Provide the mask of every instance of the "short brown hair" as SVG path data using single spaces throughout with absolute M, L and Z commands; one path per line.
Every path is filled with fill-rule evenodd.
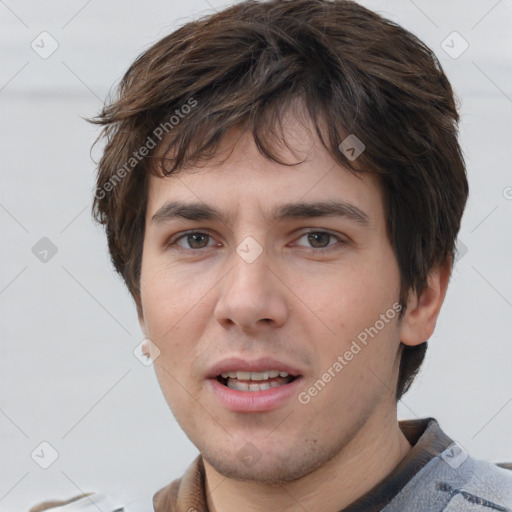
M 338 163 L 353 171 L 378 173 L 383 190 L 388 234 L 400 268 L 402 305 L 411 289 L 420 294 L 425 288 L 430 270 L 451 260 L 468 192 L 464 160 L 457 140 L 459 119 L 452 89 L 434 53 L 412 33 L 351 0 L 245 0 L 220 12 L 189 23 L 157 42 L 134 61 L 117 88 L 117 97 L 109 102 L 93 121 L 104 126 L 101 136 L 107 141 L 99 166 L 93 210 L 96 220 L 105 225 L 112 262 L 125 281 L 140 311 L 140 274 L 147 193 L 147 174 L 167 175 L 214 156 L 223 136 L 233 127 L 250 130 L 262 155 L 286 165 L 274 148 L 283 113 L 296 98 L 301 101 L 323 145 Z M 413 348 L 402 345 L 397 400 L 408 390 L 424 358 L 427 342 Z M 347 135 L 354 134 L 365 146 L 364 152 L 354 161 L 338 148 Z M 161 149 L 163 144 L 168 159 L 155 166 L 155 146 Z

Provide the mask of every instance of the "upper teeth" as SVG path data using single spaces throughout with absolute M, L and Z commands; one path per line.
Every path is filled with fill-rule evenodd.
M 221 373 L 221 378 L 235 378 L 239 380 L 250 380 L 261 381 L 266 380 L 270 378 L 282 377 L 286 377 L 289 375 L 286 371 L 268 370 L 269 371 L 257 372 L 237 371 L 225 372 Z

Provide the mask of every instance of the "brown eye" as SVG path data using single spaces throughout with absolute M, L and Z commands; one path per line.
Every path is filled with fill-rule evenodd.
M 215 245 L 214 240 L 211 235 L 207 233 L 194 231 L 195 232 L 191 232 L 185 233 L 178 237 L 170 241 L 167 245 L 168 248 L 171 248 L 176 245 L 178 249 L 189 250 L 197 250 L 204 249 L 208 247 Z
M 333 235 L 329 233 L 325 232 L 311 232 L 313 233 L 308 233 L 307 238 L 308 236 L 308 242 L 315 248 L 320 248 L 327 247 Z
M 339 236 L 326 231 L 310 231 L 303 234 L 295 243 L 297 245 L 302 247 L 310 252 L 315 253 L 322 254 L 334 251 L 342 250 L 348 242 L 342 235 Z
M 198 249 L 203 248 L 208 246 L 209 235 L 202 233 L 190 233 L 184 237 L 189 245 L 191 249 Z

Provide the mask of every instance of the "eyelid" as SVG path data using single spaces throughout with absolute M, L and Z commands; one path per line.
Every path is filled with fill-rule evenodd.
M 339 249 L 338 244 L 345 245 L 349 243 L 349 239 L 347 236 L 340 233 L 335 233 L 329 230 L 324 229 L 320 228 L 311 228 L 306 231 L 302 232 L 296 239 L 295 237 L 295 242 L 299 240 L 305 236 L 312 233 L 320 233 L 329 235 L 335 239 L 336 239 L 337 243 L 328 245 L 322 248 L 306 247 L 307 250 L 311 252 L 327 252 L 331 250 Z M 305 247 L 303 246 L 299 245 L 299 247 Z
M 167 248 L 174 246 L 181 240 L 192 234 L 201 234 L 206 235 L 215 241 L 215 238 L 208 229 L 192 229 L 186 231 L 177 233 L 172 236 L 165 242 L 164 247 Z M 188 249 L 183 247 L 177 246 L 180 250 L 199 252 L 201 249 Z M 214 247 L 212 246 L 208 246 L 202 249 L 205 249 L 209 247 Z
M 326 247 L 318 248 L 296 245 L 299 247 L 304 247 L 308 252 L 323 253 L 333 250 L 339 249 L 339 244 L 344 245 L 348 244 L 350 240 L 347 236 L 340 233 L 335 233 L 329 230 L 320 228 L 310 228 L 305 231 L 301 231 L 294 239 L 294 243 L 296 242 L 305 236 L 312 233 L 319 233 L 326 234 L 336 239 L 337 243 L 327 245 Z M 181 247 L 176 243 L 192 234 L 201 234 L 206 235 L 213 240 L 216 240 L 209 229 L 193 229 L 182 232 L 176 233 L 165 242 L 164 247 L 168 248 L 172 246 L 177 246 L 179 250 L 198 252 L 202 250 L 220 245 L 220 241 L 216 244 L 207 246 L 199 249 L 194 249 Z

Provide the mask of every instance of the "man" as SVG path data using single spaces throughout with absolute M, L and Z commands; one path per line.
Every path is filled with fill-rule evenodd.
M 182 477 L 155 493 L 151 500 L 155 512 L 312 511 L 475 511 L 512 509 L 512 473 L 506 468 L 473 459 L 430 418 L 397 422 L 396 402 L 410 386 L 422 362 L 446 292 L 454 255 L 454 246 L 468 192 L 464 162 L 457 139 L 457 114 L 452 89 L 434 54 L 412 34 L 354 2 L 342 0 L 273 0 L 265 2 L 245 1 L 183 27 L 157 43 L 134 62 L 120 84 L 118 98 L 104 108 L 96 122 L 104 126 L 107 143 L 100 163 L 94 207 L 96 218 L 105 226 L 113 262 L 135 299 L 148 357 L 153 361 L 161 389 L 180 426 L 201 453 Z

